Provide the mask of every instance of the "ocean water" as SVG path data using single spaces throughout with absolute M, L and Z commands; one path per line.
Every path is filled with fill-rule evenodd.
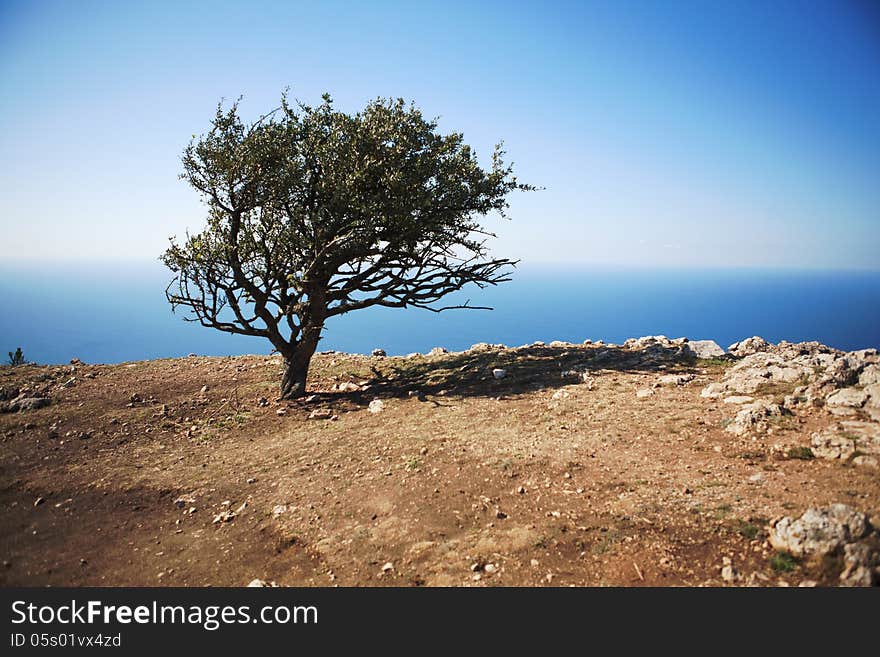
M 733 270 L 687 271 L 525 267 L 516 270 L 513 281 L 490 289 L 469 289 L 455 300 L 494 307 L 494 311 L 452 310 L 438 314 L 418 309 L 368 309 L 330 320 L 319 348 L 363 353 L 381 346 L 391 355 L 427 351 L 438 345 L 457 351 L 479 341 L 517 345 L 535 341 L 600 339 L 618 343 L 629 337 L 660 334 L 714 340 L 724 347 L 737 340 L 757 334 L 771 341 L 817 340 L 844 350 L 880 346 L 880 272 L 828 272 Z M 109 264 L 55 264 L 0 265 L 0 354 L 21 346 L 27 359 L 42 363 L 62 363 L 76 357 L 88 362 L 110 363 L 187 355 L 268 354 L 271 346 L 264 340 L 227 334 L 182 321 L 181 311 L 173 315 L 163 293 L 170 276 L 159 263 Z

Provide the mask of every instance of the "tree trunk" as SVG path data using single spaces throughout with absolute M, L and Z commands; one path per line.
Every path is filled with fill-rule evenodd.
M 307 377 L 311 359 L 317 346 L 317 341 L 303 341 L 297 345 L 290 356 L 284 358 L 284 367 L 280 390 L 281 399 L 292 399 L 305 396 Z

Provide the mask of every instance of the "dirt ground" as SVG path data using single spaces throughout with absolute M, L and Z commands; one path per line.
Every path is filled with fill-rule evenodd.
M 47 408 L 0 415 L 0 548 L 2 585 L 244 586 L 256 577 L 283 586 L 610 586 L 835 584 L 839 567 L 779 557 L 766 542 L 768 521 L 782 515 L 800 515 L 807 507 L 842 502 L 875 517 L 880 509 L 880 480 L 875 469 L 789 455 L 775 446 L 809 446 L 810 434 L 833 421 L 821 409 L 779 419 L 768 433 L 735 437 L 722 428 L 734 410 L 720 399 L 702 399 L 699 390 L 722 375 L 724 361 L 630 368 L 625 358 L 597 358 L 597 348 L 575 345 L 395 358 L 321 354 L 314 360 L 310 386 L 317 397 L 293 403 L 275 401 L 281 361 L 270 356 L 193 357 L 112 365 L 26 366 L 0 369 L 0 387 L 43 386 L 54 400 Z M 654 395 L 636 396 L 670 371 L 695 373 L 690 384 L 653 387 Z M 727 557 L 739 575 L 732 581 L 720 577 Z M 332 387 L 349 381 L 369 389 L 339 392 Z M 308 419 L 313 410 L 329 409 L 332 419 Z M 378 397 L 385 407 L 374 414 L 367 405 Z M 586 380 L 565 374 L 571 368 L 587 372 Z M 492 368 L 505 368 L 506 377 L 495 379 Z

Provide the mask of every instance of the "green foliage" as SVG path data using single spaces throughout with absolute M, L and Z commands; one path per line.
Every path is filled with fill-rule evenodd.
M 779 573 L 786 573 L 796 570 L 799 564 L 797 559 L 789 553 L 783 552 L 778 552 L 770 558 L 770 565 L 773 570 Z
M 793 447 L 789 449 L 787 455 L 789 459 L 810 460 L 816 458 L 810 447 L 800 446 L 798 447 Z
M 8 364 L 11 366 L 18 366 L 26 364 L 21 347 L 18 347 L 15 352 L 8 352 Z

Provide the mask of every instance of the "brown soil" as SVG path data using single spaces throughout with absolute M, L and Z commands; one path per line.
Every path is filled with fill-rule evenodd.
M 722 585 L 722 559 L 730 558 L 742 584 L 836 583 L 836 573 L 829 565 L 780 561 L 766 543 L 766 523 L 778 515 L 800 515 L 808 506 L 843 502 L 870 514 L 880 510 L 880 481 L 875 470 L 815 459 L 788 458 L 773 445 L 808 446 L 810 433 L 832 422 L 822 411 L 782 419 L 765 435 L 734 437 L 721 428 L 735 410 L 730 404 L 699 397 L 702 386 L 721 377 L 724 362 L 627 369 L 625 359 L 596 359 L 594 348 L 578 346 L 382 359 L 336 354 L 316 356 L 310 381 L 318 399 L 291 403 L 273 401 L 281 368 L 277 358 L 257 356 L 163 360 L 107 366 L 19 367 L 0 370 L 0 387 L 47 386 L 54 401 L 50 407 L 0 416 L 2 467 L 0 471 L 0 585 L 245 585 L 256 577 L 283 585 L 526 585 Z M 689 385 L 656 387 L 654 395 L 639 399 L 635 393 L 672 370 L 697 374 Z M 334 382 L 371 382 L 367 392 L 330 392 Z M 564 378 L 562 372 L 575 366 L 592 373 L 588 383 Z M 328 408 L 338 417 L 332 420 L 307 419 L 312 410 Z M 366 407 L 377 396 L 385 410 L 372 414 Z M 505 379 L 492 378 L 492 367 L 507 368 Z M 226 509 L 236 513 L 230 521 L 216 519 Z M 408 393 L 423 390 L 425 402 Z

